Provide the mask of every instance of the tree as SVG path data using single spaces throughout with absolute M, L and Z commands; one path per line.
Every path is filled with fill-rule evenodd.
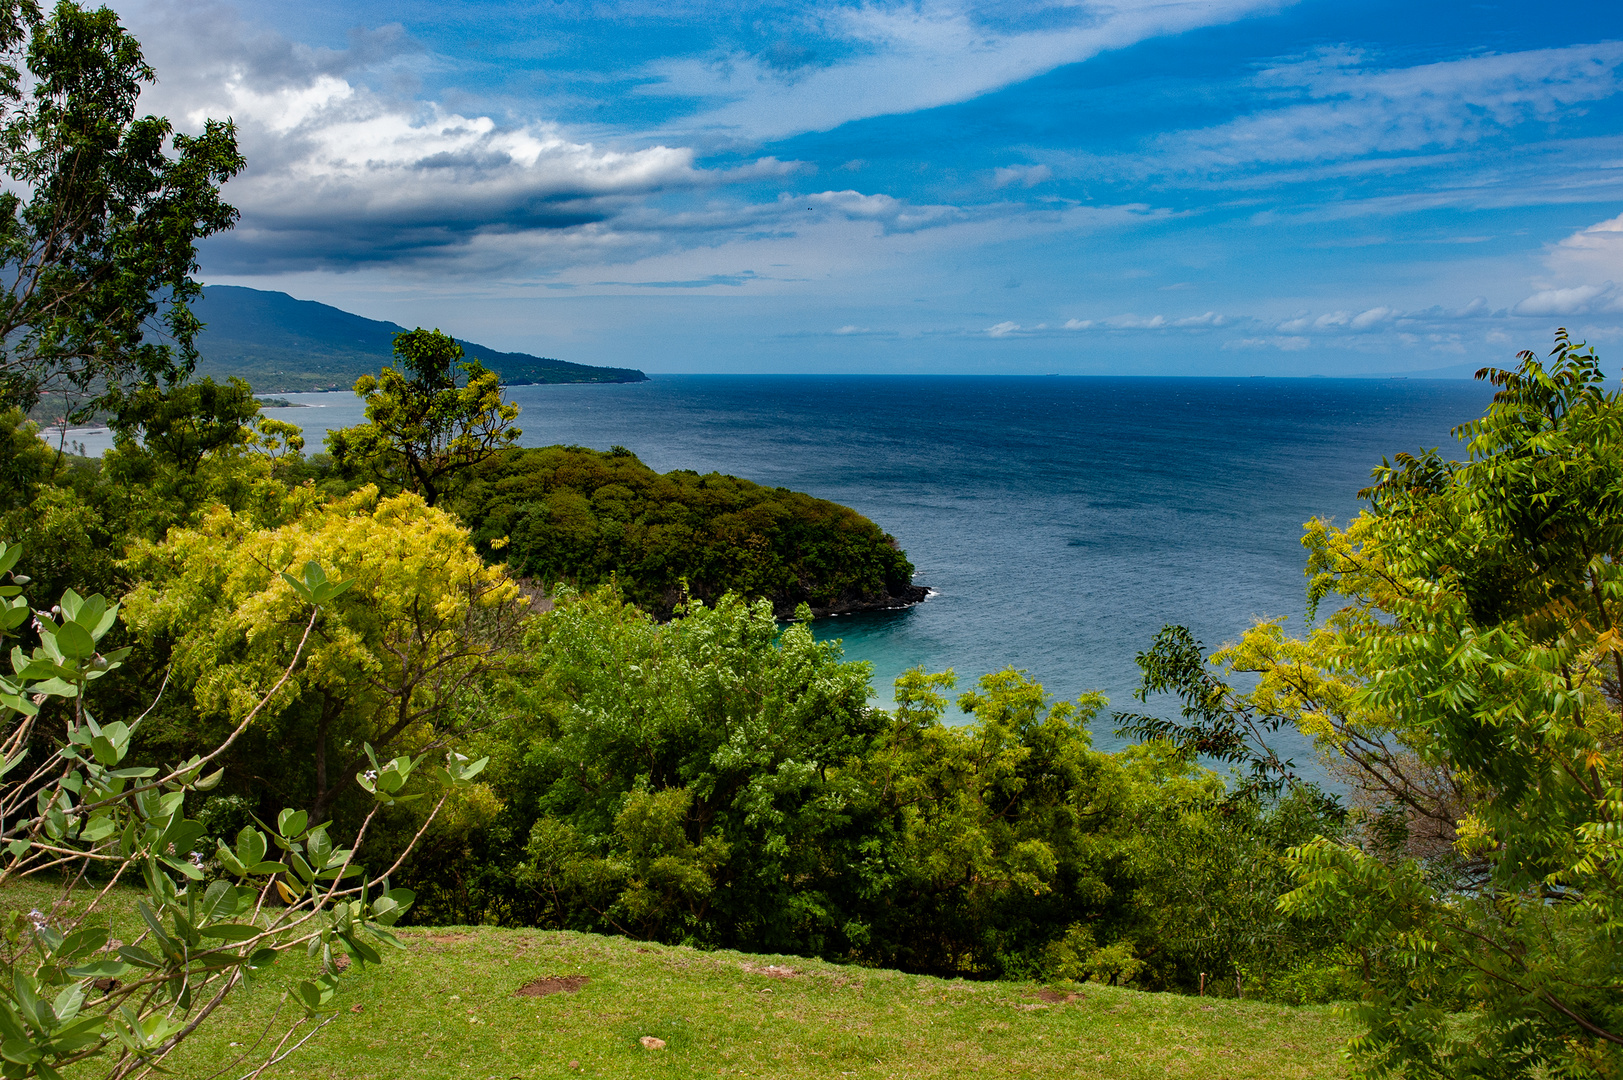
M 39 437 L 37 426 L 29 421 L 20 409 L 0 409 L 0 513 L 25 507 L 32 499 L 40 484 L 49 479 L 55 456 Z
M 355 860 L 355 850 L 381 808 L 430 796 L 418 778 L 432 772 L 442 806 L 451 790 L 469 782 L 484 765 L 448 757 L 442 767 L 400 756 L 357 778 L 373 802 L 350 848 L 334 843 L 330 823 L 291 807 L 274 816 L 275 824 L 244 828 L 214 853 L 223 871 L 211 882 L 202 868 L 204 825 L 185 815 L 187 801 L 221 782 L 217 760 L 259 717 L 251 708 L 221 743 L 172 767 L 140 766 L 132 756 L 142 721 L 93 717 L 87 701 L 97 683 L 118 670 L 130 650 L 100 651 L 120 612 L 102 597 L 66 592 L 51 613 L 32 613 L 15 576 L 0 589 L 0 640 L 32 621 L 38 644 L 28 653 L 13 649 L 13 674 L 0 677 L 0 724 L 4 725 L 0 793 L 0 887 L 35 874 L 63 882 L 62 902 L 27 912 L 14 909 L 0 927 L 0 1069 L 6 1077 L 59 1080 L 62 1070 L 97 1057 L 107 1060 L 110 1078 L 155 1070 L 241 986 L 271 977 L 277 960 L 296 947 L 320 958 L 318 972 L 288 987 L 299 1015 L 258 1067 L 280 1060 L 334 1017 L 341 955 L 359 967 L 382 961 L 382 947 L 401 945 L 388 930 L 412 903 L 410 891 L 390 887 L 389 871 L 371 876 Z M 283 571 L 282 582 L 307 615 L 302 634 L 307 642 L 324 607 L 349 590 L 311 562 L 297 579 Z M 0 575 L 14 567 L 20 549 L 0 543 Z M 303 660 L 297 648 L 280 677 L 291 678 Z
M 121 403 L 113 426 L 120 446 L 138 438 L 144 447 L 163 463 L 187 475 L 195 474 L 206 456 L 224 448 L 249 444 L 252 426 L 260 411 L 249 384 L 233 376 L 223 386 L 208 378 L 169 387 L 143 386 L 130 393 Z
M 1484 417 L 1455 431 L 1470 455 L 1464 462 L 1446 460 L 1436 451 L 1399 455 L 1376 470 L 1367 510 L 1342 530 L 1317 521 L 1306 529 L 1312 602 L 1337 595 L 1346 603 L 1305 639 L 1288 639 L 1278 624 L 1264 624 L 1214 658 L 1219 666 L 1258 675 L 1255 689 L 1230 700 L 1231 732 L 1248 716 L 1291 720 L 1313 737 L 1364 802 L 1361 835 L 1342 843 L 1323 837 L 1295 851 L 1296 888 L 1280 901 L 1287 912 L 1339 924 L 1363 992 L 1355 1012 L 1368 1028 L 1350 1047 L 1367 1074 L 1418 1077 L 1617 1076 L 1623 1069 L 1623 559 L 1623 394 L 1608 392 L 1597 357 L 1560 331 L 1548 364 L 1523 351 L 1517 369 L 1478 372 L 1499 389 Z M 1215 727 L 1202 718 L 1187 733 Z
M 646 936 L 768 950 L 815 951 L 821 941 L 839 942 L 847 918 L 843 884 L 862 860 L 842 843 L 853 836 L 855 780 L 840 769 L 865 749 L 883 716 L 867 707 L 867 665 L 843 664 L 835 644 L 815 641 L 806 619 L 779 630 L 769 604 L 728 595 L 714 608 L 696 603 L 663 626 L 607 589 L 573 598 L 531 623 L 512 689 L 517 719 L 506 734 L 518 745 L 505 752 L 509 800 L 527 815 L 528 845 L 516 874 L 537 921 Z
M 175 676 L 192 694 L 174 737 L 195 740 L 200 730 L 234 727 L 249 710 L 261 716 L 254 740 L 264 757 L 254 775 L 274 779 L 277 792 L 301 791 L 318 821 L 326 818 L 352 772 L 367 765 L 367 747 L 391 753 L 404 744 L 415 754 L 444 747 L 460 698 L 500 665 L 519 612 L 517 587 L 499 567 L 486 567 L 455 520 L 408 492 L 385 500 L 369 486 L 343 500 L 323 504 L 310 489 L 296 488 L 273 514 L 281 523 L 264 528 L 253 515 L 218 507 L 193 528 L 174 527 L 160 543 L 135 543 L 126 564 L 142 581 L 124 601 L 131 627 L 152 645 L 168 644 Z M 281 566 L 314 560 L 337 569 L 354 587 L 324 607 L 307 643 L 301 627 L 299 598 L 278 573 Z M 300 649 L 306 661 L 288 677 L 280 674 Z
M 366 402 L 367 424 L 329 431 L 326 442 L 338 468 L 418 493 L 429 506 L 434 506 L 452 478 L 513 443 L 522 432 L 512 425 L 520 409 L 502 399 L 499 378 L 476 361 L 460 363 L 464 351 L 449 335 L 420 328 L 396 335 L 393 348 L 401 367 L 384 367 L 378 376 L 364 375 L 353 388 Z M 458 386 L 458 370 L 466 381 Z
M 441 921 L 503 920 L 830 958 L 937 973 L 1092 978 L 1195 989 L 1201 972 L 1244 966 L 1252 990 L 1326 951 L 1333 928 L 1282 916 L 1273 905 L 1291 883 L 1285 850 L 1329 828 L 1313 804 L 1236 805 L 1224 799 L 1225 780 L 1160 742 L 1109 754 L 1093 749 L 1087 725 L 1102 699 L 1051 703 L 1040 686 L 1014 670 L 988 675 L 957 700 L 971 722 L 946 718 L 953 675 L 911 671 L 898 680 L 895 715 L 866 707 L 868 666 L 842 662 L 837 644 L 817 641 L 805 621 L 778 626 L 768 604 L 727 596 L 714 607 L 694 603 L 663 625 L 605 588 L 582 597 L 562 592 L 557 608 L 532 620 L 520 656 L 508 670 L 511 720 L 480 738 L 503 809 L 464 854 L 411 870 L 421 910 Z
M 231 123 L 211 120 L 197 136 L 174 132 L 168 119 L 135 115 L 140 90 L 155 77 L 135 41 L 106 7 L 92 12 L 65 0 L 45 19 L 33 0 L 5 0 L 0 11 L 0 166 L 7 179 L 0 208 L 0 407 L 34 408 L 47 394 L 59 399 L 65 414 L 77 418 L 118 404 L 133 386 L 177 382 L 190 372 L 197 358 L 194 340 L 201 327 L 188 305 L 199 295 L 195 244 L 199 239 L 231 227 L 238 213 L 220 198 L 220 186 L 243 167 Z

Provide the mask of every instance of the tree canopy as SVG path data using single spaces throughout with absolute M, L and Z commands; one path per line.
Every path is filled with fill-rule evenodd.
M 366 401 L 367 424 L 329 431 L 326 444 L 340 470 L 418 494 L 433 507 L 454 478 L 516 440 L 522 431 L 512 425 L 520 409 L 502 398 L 498 376 L 476 361 L 461 362 L 463 348 L 447 334 L 419 329 L 395 335 L 394 348 L 400 367 L 384 367 L 378 376 L 365 375 L 355 383 L 355 393 Z
M 1428 1077 L 1617 1075 L 1623 1061 L 1623 570 L 1623 394 L 1608 388 L 1596 355 L 1562 332 L 1547 362 L 1523 351 L 1518 368 L 1478 373 L 1499 389 L 1484 417 L 1456 429 L 1467 459 L 1451 460 L 1435 450 L 1399 455 L 1376 470 L 1367 510 L 1343 528 L 1313 521 L 1305 532 L 1313 603 L 1336 597 L 1342 605 L 1304 639 L 1289 638 L 1278 623 L 1264 623 L 1212 658 L 1218 667 L 1256 677 L 1250 691 L 1202 696 L 1191 677 L 1182 680 L 1200 706 L 1161 731 L 1191 749 L 1248 742 L 1261 774 L 1285 769 L 1260 738 L 1283 721 L 1314 737 L 1334 772 L 1352 788 L 1358 827 L 1345 842 L 1323 837 L 1294 852 L 1297 888 L 1280 899 L 1285 912 L 1337 922 L 1363 987 L 1356 1012 L 1368 1029 L 1352 1046 L 1357 1063 L 1371 1074 Z
M 230 121 L 208 120 L 200 135 L 176 133 L 167 118 L 136 115 L 138 96 L 155 77 L 138 44 L 108 8 L 91 11 L 64 0 L 46 18 L 31 0 L 7 0 L 0 8 L 0 169 L 8 180 L 0 202 L 0 407 L 34 408 L 48 394 L 63 416 L 81 417 L 118 404 L 133 386 L 177 382 L 192 370 L 197 357 L 193 342 L 201 326 L 188 306 L 198 295 L 196 241 L 233 225 L 238 214 L 220 196 L 220 186 L 244 167 Z
M 137 544 L 126 563 L 142 582 L 125 600 L 128 622 L 143 640 L 166 643 L 172 666 L 195 703 L 167 741 L 183 743 L 236 724 L 250 708 L 262 717 L 247 739 L 250 754 L 272 756 L 252 771 L 259 783 L 242 782 L 228 790 L 251 796 L 254 805 L 297 791 L 320 820 L 329 815 L 348 781 L 366 762 L 363 745 L 392 754 L 403 746 L 415 754 L 445 745 L 456 725 L 458 697 L 497 667 L 518 615 L 518 590 L 499 566 L 486 566 L 450 517 L 407 492 L 384 500 L 370 486 L 343 500 L 321 503 L 306 489 L 295 489 L 277 527 L 264 528 L 250 515 L 217 508 L 193 528 L 173 528 L 162 542 Z M 302 638 L 297 594 L 279 574 L 279 568 L 312 560 L 334 567 L 353 587 L 324 607 L 301 666 L 288 678 L 281 675 Z
M 737 477 L 680 470 L 660 475 L 622 447 L 603 452 L 577 446 L 505 450 L 473 469 L 449 503 L 470 526 L 481 549 L 527 577 L 587 589 L 615 579 L 625 596 L 662 618 L 688 597 L 714 604 L 727 592 L 770 599 L 779 618 L 788 618 L 803 601 L 818 614 L 900 606 L 922 600 L 927 590 L 912 583 L 914 568 L 895 540 L 868 518 L 847 507 L 787 489 L 762 486 Z

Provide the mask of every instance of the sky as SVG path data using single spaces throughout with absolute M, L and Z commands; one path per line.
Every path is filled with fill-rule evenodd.
M 509 350 L 659 372 L 1310 375 L 1461 373 L 1547 347 L 1559 325 L 1608 353 L 1623 352 L 1623 4 L 1599 2 L 1497 4 L 1379 0 L 930 0 L 838 3 L 606 0 L 112 0 L 159 74 L 142 105 L 187 130 L 230 116 L 249 164 L 225 189 L 242 219 L 200 250 L 204 281 L 270 289 Z

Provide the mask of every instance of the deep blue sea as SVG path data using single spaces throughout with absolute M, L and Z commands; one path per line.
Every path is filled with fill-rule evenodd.
M 808 492 L 856 508 L 896 537 L 935 596 L 913 610 L 821 620 L 817 633 L 842 639 L 847 657 L 872 663 L 877 702 L 889 704 L 891 680 L 908 666 L 957 670 L 961 689 L 981 674 L 1010 666 L 1025 669 L 1057 697 L 1097 688 L 1125 709 L 1138 680 L 1134 657 L 1165 623 L 1184 623 L 1211 648 L 1236 637 L 1256 618 L 1287 616 L 1298 630 L 1305 605 L 1301 524 L 1317 515 L 1345 521 L 1359 509 L 1356 494 L 1383 455 L 1429 446 L 1455 447 L 1449 429 L 1480 414 L 1492 390 L 1471 381 L 1414 380 L 771 376 L 662 376 L 635 386 L 515 386 L 525 444 L 625 445 L 656 470 L 715 470 Z M 314 449 L 323 429 L 359 420 L 360 404 L 346 394 L 292 395 L 317 407 L 277 413 L 306 426 Z M 1096 726 L 1099 746 L 1115 746 L 1108 720 Z

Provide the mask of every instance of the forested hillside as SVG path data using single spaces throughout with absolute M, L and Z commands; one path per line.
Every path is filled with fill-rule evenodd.
M 923 599 L 927 589 L 913 583 L 913 567 L 895 541 L 870 520 L 843 506 L 783 488 L 767 488 L 736 477 L 682 470 L 659 475 L 626 450 L 603 452 L 577 447 L 504 450 L 474 469 L 452 502 L 482 550 L 505 561 L 513 572 L 548 583 L 563 582 L 586 589 L 614 579 L 626 597 L 659 617 L 668 617 L 686 597 L 713 604 L 727 592 L 770 600 L 777 615 L 787 618 L 804 602 L 817 615 L 903 606 Z M 498 553 L 490 545 L 506 541 Z
M 200 357 L 196 372 L 222 381 L 231 376 L 242 377 L 259 393 L 283 393 L 325 389 L 348 390 L 359 377 L 390 361 L 394 336 L 406 329 L 393 323 L 365 318 L 325 304 L 297 299 L 284 293 L 230 286 L 206 286 L 194 310 L 204 327 L 195 340 Z M 585 365 L 519 353 L 505 353 L 459 339 L 467 358 L 479 360 L 509 385 L 536 383 L 620 383 L 646 381 L 640 370 Z

